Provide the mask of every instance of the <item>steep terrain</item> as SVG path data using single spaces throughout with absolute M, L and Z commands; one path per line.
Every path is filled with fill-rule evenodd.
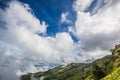
M 109 55 L 95 61 L 91 63 L 72 63 L 66 66 L 63 66 L 57 67 L 48 71 L 44 72 L 40 72 L 32 74 L 33 73 L 31 73 L 21 76 L 21 80 L 120 80 L 120 45 L 116 45 L 114 49 L 111 49 L 112 55 Z

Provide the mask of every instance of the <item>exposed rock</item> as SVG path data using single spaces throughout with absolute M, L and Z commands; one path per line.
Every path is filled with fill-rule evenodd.
M 119 44 L 114 47 L 116 48 L 109 50 L 113 53 L 111 54 L 115 56 L 120 56 L 120 44 Z

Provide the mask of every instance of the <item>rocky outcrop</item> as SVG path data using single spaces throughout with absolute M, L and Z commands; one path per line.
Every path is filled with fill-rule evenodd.
M 115 45 L 114 49 L 109 50 L 113 53 L 111 54 L 115 56 L 120 56 L 120 44 L 116 45 Z

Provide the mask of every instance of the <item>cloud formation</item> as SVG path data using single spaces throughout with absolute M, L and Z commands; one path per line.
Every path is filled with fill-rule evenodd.
M 95 13 L 97 9 L 97 13 L 91 16 L 89 12 L 84 12 L 85 9 L 90 6 L 90 4 L 94 1 L 92 0 L 76 0 L 74 4 L 73 3 L 73 8 L 76 12 L 77 14 L 76 16 L 75 27 L 71 27 L 69 28 L 70 32 L 74 34 L 79 40 L 78 42 L 74 42 L 71 36 L 68 32 L 64 32 L 58 33 L 54 37 L 48 36 L 44 37 L 39 35 L 40 34 L 46 34 L 47 30 L 47 26 L 46 22 L 42 21 L 39 20 L 34 14 L 28 4 L 25 4 L 18 1 L 11 1 L 5 9 L 0 9 L 0 55 L 1 53 L 0 60 L 0 80 L 7 80 L 9 77 L 9 80 L 19 80 L 17 76 L 27 72 L 35 72 L 41 70 L 41 68 L 38 68 L 34 67 L 40 64 L 44 69 L 48 68 L 48 65 L 46 66 L 42 66 L 44 65 L 54 63 L 55 64 L 65 64 L 73 62 L 81 62 L 92 57 L 94 58 L 98 58 L 106 55 L 109 54 L 109 49 L 119 42 L 120 38 L 118 35 L 119 35 L 120 29 L 119 22 L 120 24 L 120 10 L 119 12 L 120 6 L 120 1 L 118 0 L 104 0 L 107 4 L 102 7 L 98 7 L 93 10 Z M 64 23 L 69 23 L 68 18 L 67 20 L 68 13 L 66 12 L 61 15 L 61 22 Z
M 78 57 L 77 54 L 79 52 L 73 53 L 76 49 L 77 46 L 73 41 L 69 33 L 65 32 L 57 33 L 55 37 L 46 36 L 46 37 L 41 36 L 38 34 L 46 34 L 47 29 L 47 25 L 44 21 L 40 21 L 34 14 L 28 4 L 25 4 L 18 1 L 12 1 L 6 5 L 8 5 L 9 6 L 4 9 L 0 8 L 0 51 L 1 56 L 0 57 L 0 80 L 8 80 L 19 80 L 17 76 L 18 76 L 24 73 L 31 72 L 35 72 L 41 70 L 41 68 L 36 68 L 35 66 L 40 64 L 43 70 L 50 67 L 48 65 L 52 63 L 59 64 L 74 62 L 77 60 L 78 61 L 82 61 L 82 59 L 79 59 L 79 55 Z M 46 62 L 47 66 L 44 66 Z
M 90 12 L 84 13 L 84 9 L 88 6 L 90 5 L 88 4 L 92 2 L 90 1 L 84 5 L 85 4 L 81 5 L 86 7 L 84 8 L 81 7 L 82 8 L 82 12 L 81 9 L 78 9 L 80 6 L 80 5 L 75 5 L 74 4 L 77 15 L 77 19 L 75 23 L 74 34 L 78 37 L 82 44 L 83 48 L 82 48 L 84 52 L 91 56 L 96 55 L 93 57 L 101 57 L 98 55 L 102 54 L 100 55 L 102 56 L 109 54 L 109 49 L 113 47 L 116 44 L 120 42 L 119 31 L 120 33 L 120 24 L 119 26 L 120 20 L 120 14 L 119 16 L 120 12 L 119 10 L 120 8 L 120 2 L 119 0 L 113 1 L 115 0 L 107 0 L 108 3 L 101 8 L 102 7 L 100 7 L 98 13 L 92 16 L 91 16 Z M 98 9 L 94 8 L 94 10 L 92 11 L 98 10 Z M 81 0 L 77 0 L 78 3 Z M 103 4 L 101 3 L 99 3 L 99 5 Z M 85 2 L 84 0 L 83 2 Z M 106 51 L 106 54 L 105 53 Z
M 88 6 L 89 8 L 89 6 L 92 2 L 94 0 L 76 0 L 73 5 L 74 10 L 77 11 L 78 11 L 78 10 L 83 12 Z

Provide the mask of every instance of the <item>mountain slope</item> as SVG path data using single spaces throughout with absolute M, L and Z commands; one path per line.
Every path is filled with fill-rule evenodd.
M 100 80 L 120 80 L 120 67 L 116 69 L 110 74 L 104 78 Z
M 40 72 L 32 74 L 27 74 L 22 76 L 21 79 L 22 80 L 33 80 L 31 79 L 36 80 L 120 80 L 120 78 L 116 76 L 119 75 L 120 75 L 120 45 L 116 45 L 114 49 L 110 50 L 112 51 L 112 55 L 109 55 L 95 61 L 91 63 L 72 63 L 66 66 L 61 66 L 50 70 L 45 72 Z

